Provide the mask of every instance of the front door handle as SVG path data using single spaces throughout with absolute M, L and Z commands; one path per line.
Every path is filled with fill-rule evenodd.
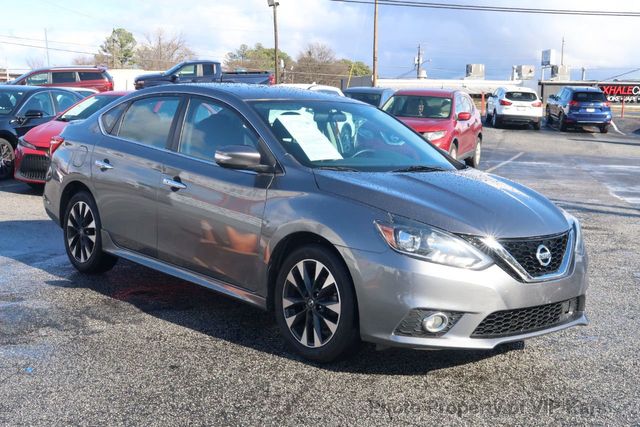
M 102 171 L 104 171 L 109 170 L 114 168 L 114 166 L 110 164 L 108 160 L 106 159 L 103 161 L 97 160 L 93 163 Z
M 171 187 L 172 190 L 175 191 L 182 189 L 186 189 L 187 187 L 186 185 L 179 181 L 174 180 L 169 178 L 163 178 L 162 183 L 167 186 Z

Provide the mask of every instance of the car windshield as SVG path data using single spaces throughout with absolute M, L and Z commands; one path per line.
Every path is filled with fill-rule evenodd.
M 4 89 L 0 91 L 0 115 L 8 115 L 12 113 L 16 106 L 25 95 L 25 90 L 20 90 Z
M 168 70 L 162 73 L 163 75 L 167 75 L 168 76 L 174 74 L 176 74 L 180 68 L 185 64 L 183 63 L 179 63 L 172 67 Z
M 103 107 L 109 104 L 119 98 L 119 96 L 107 95 L 96 95 L 86 99 L 73 106 L 56 120 L 68 122 L 68 121 L 81 120 L 85 119 Z
M 512 101 L 522 101 L 529 102 L 536 101 L 538 96 L 534 93 L 529 92 L 511 91 L 513 92 L 508 92 L 505 94 L 505 98 Z
M 398 95 L 393 95 L 387 102 L 382 109 L 395 116 L 404 117 L 442 119 L 450 118 L 452 102 L 451 98 L 434 96 Z
M 575 92 L 573 95 L 573 100 L 579 102 L 605 102 L 605 97 L 603 93 L 599 92 Z
M 303 164 L 309 167 L 349 171 L 378 172 L 401 171 L 429 172 L 435 170 L 456 170 L 454 164 L 420 136 L 391 116 L 370 105 L 348 102 L 301 100 L 289 101 L 255 101 L 250 103 L 270 128 L 285 150 Z
M 375 106 L 378 106 L 380 102 L 381 96 L 380 94 L 372 93 L 351 92 L 349 93 L 345 93 L 346 96 Z

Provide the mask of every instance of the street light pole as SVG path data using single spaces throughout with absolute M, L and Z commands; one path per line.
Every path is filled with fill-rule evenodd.
M 277 6 L 279 6 L 279 2 L 275 0 L 268 0 L 268 6 L 273 8 L 274 32 L 274 51 L 275 55 L 274 62 L 274 83 L 278 85 L 279 79 L 279 75 L 278 71 L 279 67 L 278 52 L 278 40 L 277 17 Z
M 372 81 L 372 86 L 376 88 L 377 82 L 377 65 L 378 60 L 377 55 L 377 27 L 378 5 L 378 0 L 375 0 L 374 5 L 374 22 L 373 45 L 373 67 L 372 74 L 373 72 Z

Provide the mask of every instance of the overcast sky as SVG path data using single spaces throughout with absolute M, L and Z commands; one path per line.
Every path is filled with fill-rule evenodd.
M 541 50 L 549 48 L 560 50 L 563 34 L 565 38 L 565 63 L 577 70 L 573 76 L 578 77 L 580 67 L 587 67 L 587 78 L 601 79 L 639 67 L 640 18 L 617 18 L 539 15 L 407 8 L 379 6 L 379 73 L 385 77 L 410 76 L 418 44 L 423 45 L 427 73 L 434 78 L 454 78 L 463 76 L 466 63 L 482 63 L 486 65 L 487 78 L 508 78 L 513 64 L 531 64 L 539 67 Z M 186 2 L 171 0 L 137 1 L 22 0 L 2 6 L 3 25 L 0 31 L 0 67 L 8 64 L 11 69 L 27 69 L 27 58 L 45 58 L 45 49 L 7 44 L 14 43 L 43 46 L 44 28 L 48 29 L 49 47 L 94 53 L 113 27 L 122 27 L 132 32 L 139 41 L 159 27 L 171 33 L 182 33 L 191 48 L 202 58 L 222 60 L 227 52 L 244 43 L 250 45 L 259 42 L 266 46 L 273 47 L 273 28 L 272 13 L 265 0 L 193 0 Z M 332 2 L 328 0 L 280 0 L 279 19 L 280 48 L 295 57 L 310 42 L 320 42 L 331 46 L 338 56 L 362 61 L 371 65 L 373 6 Z M 595 10 L 640 11 L 640 1 L 551 0 L 517 1 L 486 0 L 482 1 L 456 0 L 455 3 Z M 50 65 L 66 65 L 78 54 L 50 50 Z M 640 78 L 640 72 L 625 77 Z

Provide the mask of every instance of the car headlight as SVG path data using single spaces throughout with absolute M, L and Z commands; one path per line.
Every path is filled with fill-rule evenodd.
M 18 139 L 18 143 L 19 145 L 33 150 L 37 150 L 37 147 L 30 143 L 25 140 L 22 137 Z
M 443 138 L 445 135 L 446 137 L 447 131 L 445 130 L 439 130 L 441 131 L 426 132 L 422 133 L 423 137 L 430 141 L 431 141 Z
M 382 236 L 391 248 L 401 253 L 431 262 L 455 267 L 478 270 L 489 266 L 493 262 L 491 258 L 462 239 L 454 235 L 438 229 L 417 223 L 403 223 L 376 221 L 374 222 Z
M 575 252 L 581 255 L 585 255 L 585 247 L 583 238 L 582 233 L 581 226 L 578 219 L 574 216 L 565 211 L 564 209 L 560 208 L 563 214 L 571 226 L 574 232 L 575 240 Z

